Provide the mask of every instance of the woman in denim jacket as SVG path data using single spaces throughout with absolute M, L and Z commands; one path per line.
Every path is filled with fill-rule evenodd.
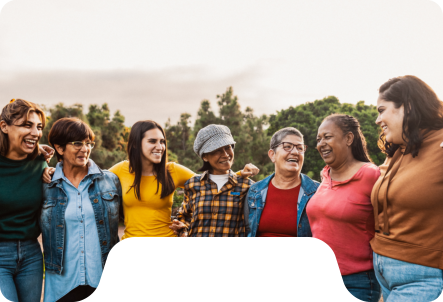
M 59 301 L 79 301 L 91 295 L 99 283 L 103 269 L 108 255 L 113 246 L 119 241 L 118 232 L 119 209 L 122 194 L 120 183 L 116 175 L 108 171 L 100 169 L 89 157 L 94 144 L 94 134 L 87 124 L 76 118 L 63 118 L 54 123 L 48 138 L 50 144 L 55 148 L 58 161 L 52 180 L 49 184 L 44 184 L 44 199 L 40 219 L 43 241 L 45 266 L 46 270 L 44 298 L 46 302 Z
M 311 237 L 312 235 L 308 219 L 306 213 L 306 205 L 318 188 L 319 183 L 310 179 L 309 177 L 301 173 L 306 149 L 306 145 L 304 145 L 303 136 L 300 131 L 292 127 L 288 127 L 277 131 L 272 137 L 268 154 L 270 158 L 275 165 L 275 173 L 251 186 L 247 195 L 244 209 L 244 213 L 246 228 L 246 233 L 248 237 L 288 237 L 292 236 L 301 237 Z

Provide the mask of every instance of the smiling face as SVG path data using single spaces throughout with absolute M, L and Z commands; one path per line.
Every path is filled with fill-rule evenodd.
M 406 144 L 402 137 L 403 127 L 404 111 L 404 107 L 403 105 L 398 108 L 395 108 L 395 104 L 396 103 L 384 100 L 380 95 L 377 101 L 377 109 L 379 113 L 375 123 L 381 127 L 387 142 L 399 145 L 404 145 Z
M 320 126 L 318 130 L 317 139 L 317 148 L 322 158 L 326 164 L 332 167 L 340 166 L 346 160 L 348 156 L 352 156 L 352 152 L 349 147 L 352 143 L 353 139 L 352 133 L 348 134 L 344 134 L 342 130 L 334 122 L 330 120 L 325 120 Z
M 91 148 L 87 145 L 83 145 L 80 149 L 73 145 L 68 143 L 64 148 L 60 145 L 54 144 L 54 146 L 59 154 L 63 156 L 63 162 L 64 166 L 68 168 L 75 167 L 84 167 L 88 164 L 88 160 L 91 152 Z M 82 140 L 82 142 L 91 142 L 90 138 Z
M 159 128 L 155 128 L 149 130 L 144 133 L 141 145 L 142 155 L 142 161 L 147 161 L 153 164 L 159 164 L 161 161 L 166 149 L 166 142 L 162 132 Z
M 202 159 L 210 164 L 212 169 L 211 174 L 217 175 L 228 174 L 230 170 L 234 160 L 234 151 L 231 145 L 227 145 L 211 152 L 203 154 Z
M 275 169 L 276 173 L 294 174 L 300 174 L 303 165 L 304 159 L 304 153 L 300 153 L 295 146 L 290 152 L 283 150 L 283 144 L 279 144 L 274 150 L 272 149 L 268 151 L 268 155 L 273 163 L 275 164 Z M 303 139 L 296 135 L 288 135 L 283 138 L 281 142 L 286 142 L 291 143 L 295 145 L 303 145 L 304 143 Z
M 37 146 L 37 144 L 42 135 L 42 121 L 40 115 L 34 112 L 30 112 L 28 117 L 27 122 L 23 124 L 26 118 L 26 117 L 16 120 L 13 124 L 9 126 L 3 120 L 1 123 L 1 130 L 8 135 L 9 146 L 9 150 L 6 156 L 11 159 L 18 160 L 24 159 L 30 154 L 32 154 Z

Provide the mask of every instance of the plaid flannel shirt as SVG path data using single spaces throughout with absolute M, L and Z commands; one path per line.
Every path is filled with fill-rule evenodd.
M 185 184 L 185 190 L 184 201 L 178 211 L 177 219 L 185 224 L 188 228 L 189 236 L 198 237 L 245 237 L 245 230 L 243 208 L 245 197 L 250 186 L 254 183 L 252 180 L 238 176 L 230 170 L 229 175 L 228 182 L 218 191 L 216 183 L 209 179 L 209 172 L 205 171 L 200 175 L 196 175 L 190 179 Z

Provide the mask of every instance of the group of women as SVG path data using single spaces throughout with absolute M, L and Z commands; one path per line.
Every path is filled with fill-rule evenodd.
M 89 157 L 94 145 L 94 133 L 87 124 L 77 118 L 64 118 L 55 122 L 50 130 L 48 139 L 55 152 L 58 162 L 55 168 L 48 168 L 45 159 L 50 158 L 51 148 L 37 145 L 46 121 L 44 112 L 34 103 L 16 99 L 2 109 L 0 125 L 0 172 L 2 179 L 0 188 L 0 291 L 10 301 L 40 301 L 44 261 L 37 238 L 42 232 L 45 270 L 45 301 L 78 301 L 90 296 L 98 285 L 108 253 L 118 241 L 118 216 L 124 220 L 125 230 L 122 238 L 158 236 L 239 237 L 315 237 L 327 243 L 335 253 L 344 284 L 351 294 L 364 301 L 378 301 L 382 292 L 385 302 L 406 301 L 432 301 L 441 294 L 443 281 L 443 236 L 441 220 L 443 216 L 443 176 L 438 167 L 443 164 L 443 104 L 429 86 L 415 76 L 404 76 L 391 79 L 380 87 L 377 103 L 378 116 L 375 122 L 382 128 L 378 146 L 387 155 L 385 163 L 378 167 L 371 161 L 358 120 L 349 115 L 333 114 L 324 119 L 317 131 L 317 149 L 327 166 L 321 171 L 321 184 L 301 173 L 306 149 L 301 131 L 291 127 L 281 129 L 272 136 L 268 154 L 275 167 L 275 173 L 256 183 L 248 178 L 259 173 L 253 164 L 246 164 L 242 171 L 232 173 L 235 142 L 228 127 L 221 125 L 209 125 L 199 130 L 194 143 L 194 151 L 203 160 L 198 176 L 184 166 L 168 161 L 166 137 L 162 127 L 153 121 L 136 122 L 131 129 L 127 148 L 128 160 L 117 164 L 107 171 L 99 168 Z M 171 221 L 173 195 L 177 187 L 184 187 L 184 200 L 175 220 Z

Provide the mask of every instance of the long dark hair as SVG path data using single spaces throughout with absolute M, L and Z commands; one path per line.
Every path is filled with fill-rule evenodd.
M 154 121 L 147 120 L 145 121 L 137 121 L 132 127 L 129 136 L 127 148 L 129 163 L 129 173 L 135 173 L 134 181 L 128 191 L 129 192 L 133 187 L 135 196 L 139 200 L 141 200 L 140 186 L 142 175 L 142 153 L 141 146 L 144 135 L 146 131 L 157 128 L 161 131 L 165 139 L 165 151 L 159 164 L 154 164 L 154 172 L 157 179 L 157 194 L 158 192 L 160 183 L 162 184 L 161 199 L 171 194 L 175 191 L 175 185 L 171 175 L 166 166 L 168 161 L 167 150 L 167 145 L 165 133 L 162 127 Z
M 355 117 L 349 115 L 341 114 L 333 114 L 326 117 L 323 122 L 327 121 L 331 121 L 335 123 L 342 131 L 345 135 L 350 132 L 354 135 L 354 139 L 351 145 L 352 154 L 356 160 L 363 162 L 373 162 L 368 153 L 366 140 L 361 130 L 360 125 L 358 121 Z
M 417 77 L 408 75 L 390 79 L 379 88 L 380 97 L 386 101 L 394 102 L 395 109 L 404 105 L 404 117 L 402 127 L 402 138 L 407 143 L 405 151 L 405 155 L 411 153 L 413 157 L 417 156 L 425 134 L 432 130 L 436 130 L 443 129 L 443 104 L 431 87 Z M 379 138 L 378 145 L 381 151 L 391 157 L 399 147 L 399 145 L 387 142 L 383 131 Z M 423 134 L 420 130 L 424 130 Z

